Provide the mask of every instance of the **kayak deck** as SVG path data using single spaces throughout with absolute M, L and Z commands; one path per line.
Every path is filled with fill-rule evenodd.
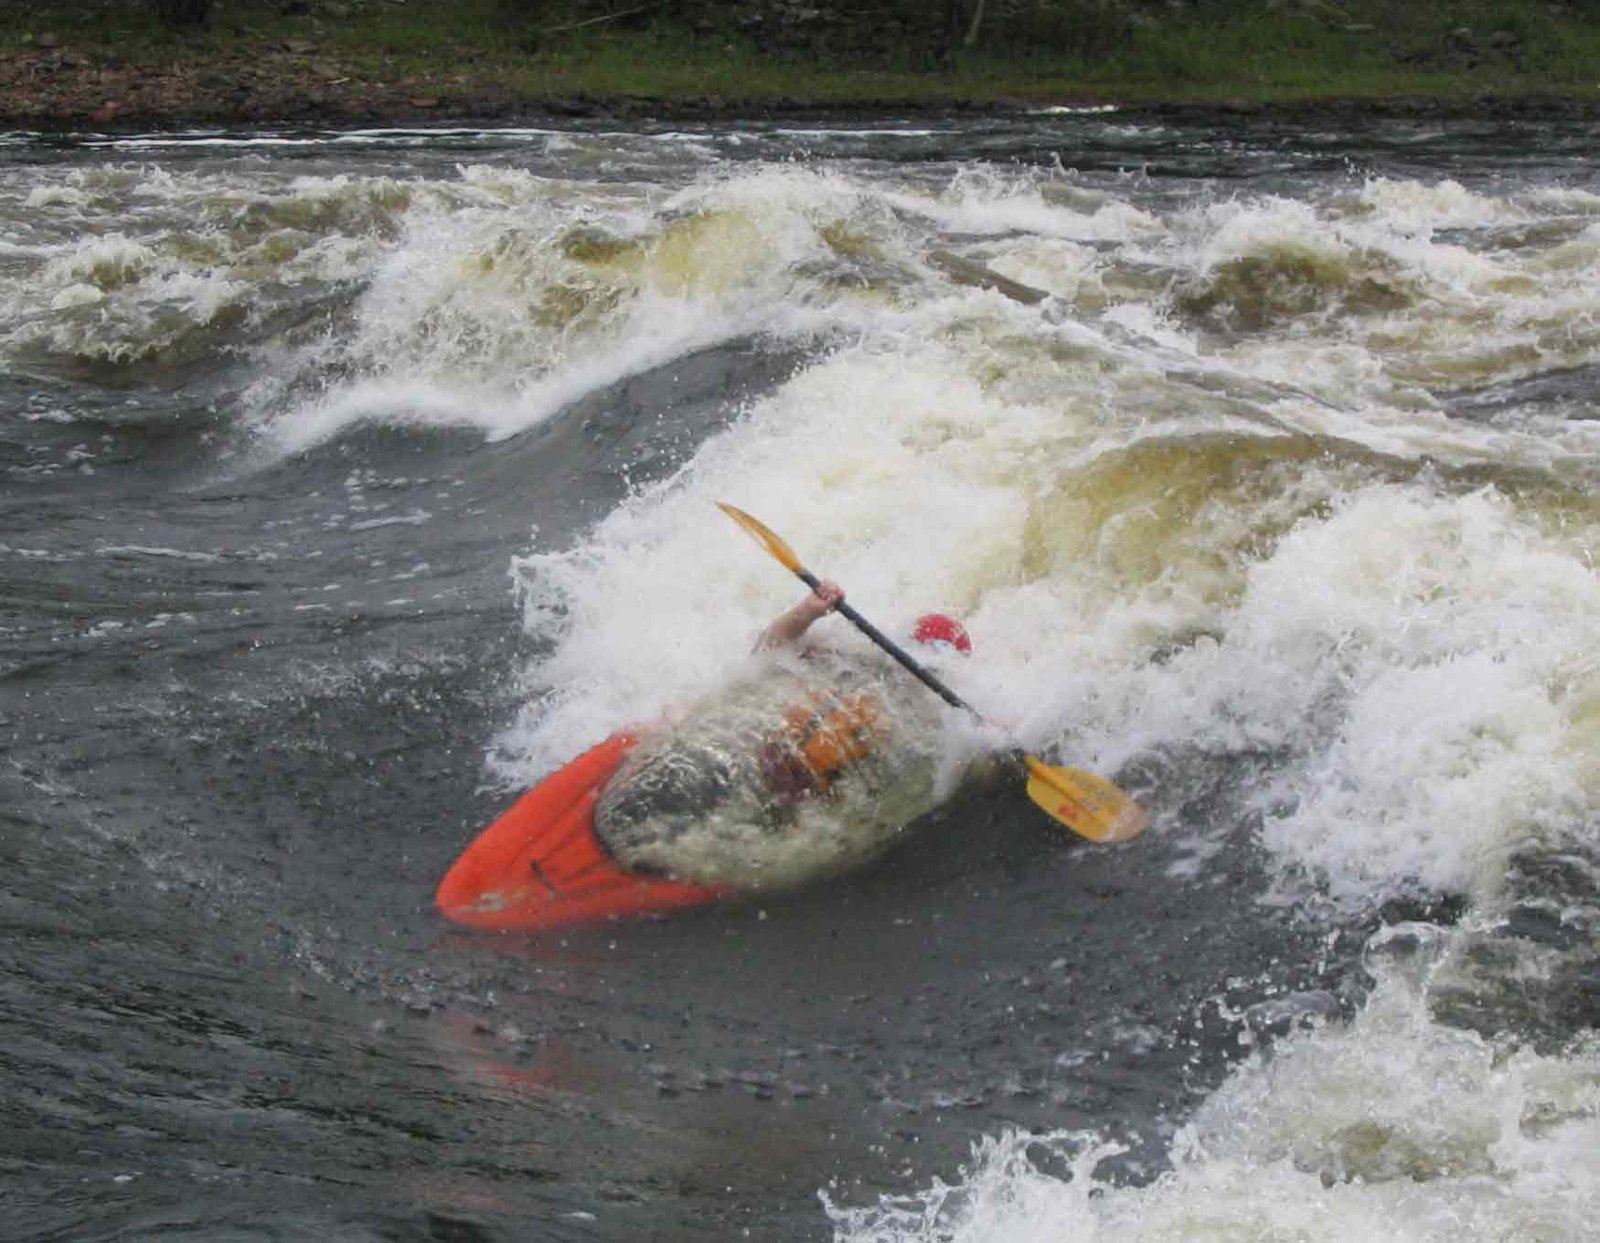
M 725 894 L 726 888 L 627 873 L 612 859 L 594 832 L 594 810 L 600 791 L 638 741 L 634 735 L 623 730 L 584 753 L 528 791 L 478 836 L 452 866 L 436 890 L 436 906 L 451 921 L 478 928 L 499 931 L 537 931 L 615 918 L 637 917 L 708 903 Z

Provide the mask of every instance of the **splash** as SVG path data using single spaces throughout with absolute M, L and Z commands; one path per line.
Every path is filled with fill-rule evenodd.
M 823 1197 L 839 1243 L 1009 1243 L 1063 1239 L 1177 1243 L 1202 1237 L 1254 1243 L 1291 1238 L 1317 1243 L 1357 1238 L 1402 1243 L 1452 1243 L 1517 1237 L 1571 1241 L 1587 1238 L 1600 1198 L 1600 1049 L 1583 1041 L 1561 1057 L 1522 1049 L 1506 1054 L 1481 1037 L 1433 1023 L 1418 981 L 1396 972 L 1387 974 L 1356 1021 L 1304 1033 L 1240 1067 L 1172 1141 L 1171 1168 L 1146 1186 L 1122 1185 L 1101 1167 L 1119 1146 L 1093 1135 L 1007 1133 L 979 1144 L 957 1184 L 864 1208 L 846 1208 Z M 1047 1170 L 1064 1164 L 1068 1177 Z

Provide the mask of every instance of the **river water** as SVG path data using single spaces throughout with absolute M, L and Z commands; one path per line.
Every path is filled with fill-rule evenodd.
M 1593 122 L 1053 114 L 895 122 L 0 138 L 0 873 L 3 1234 L 10 1239 L 404 1240 L 1581 1240 L 1600 1216 L 1600 577 L 1600 179 Z M 1131 845 L 1091 847 L 1043 818 L 1012 779 L 963 786 L 884 857 L 854 873 L 666 919 L 528 939 L 453 931 L 431 909 L 448 863 L 519 790 L 612 730 L 731 684 L 761 623 L 796 598 L 797 585 L 713 507 L 720 499 L 755 512 L 886 630 L 935 607 L 961 615 L 977 644 L 956 688 L 1038 753 L 1111 776 L 1147 805 L 1152 828 Z

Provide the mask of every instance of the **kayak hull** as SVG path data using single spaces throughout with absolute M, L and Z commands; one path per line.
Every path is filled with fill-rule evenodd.
M 602 788 L 636 744 L 637 738 L 624 730 L 603 741 L 529 790 L 475 839 L 452 866 L 438 887 L 435 904 L 443 915 L 454 922 L 484 930 L 529 932 L 660 913 L 710 903 L 727 892 L 726 888 L 639 875 L 625 871 L 610 856 L 594 831 L 594 809 Z

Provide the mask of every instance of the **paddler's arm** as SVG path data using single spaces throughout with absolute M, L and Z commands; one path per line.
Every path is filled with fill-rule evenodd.
M 763 630 L 756 643 L 756 651 L 771 650 L 794 644 L 803 636 L 813 623 L 834 610 L 844 598 L 844 592 L 836 583 L 823 580 L 816 589 L 791 608 L 776 618 Z

